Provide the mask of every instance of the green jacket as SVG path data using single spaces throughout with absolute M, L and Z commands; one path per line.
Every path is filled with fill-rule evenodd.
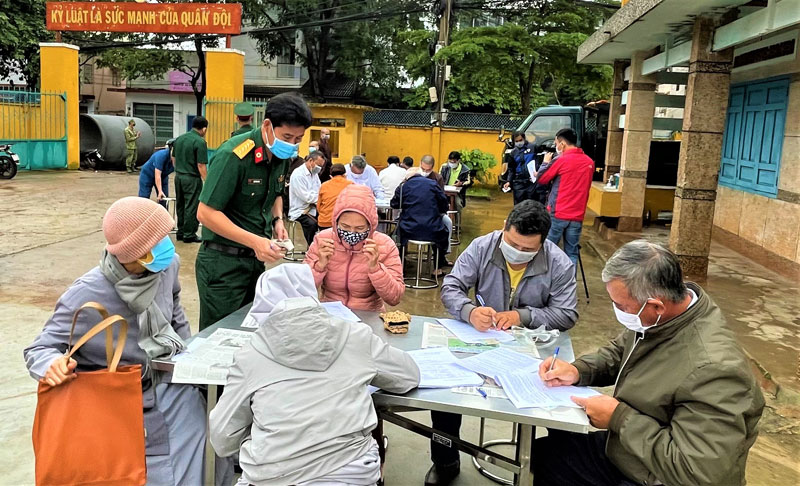
M 641 335 L 627 330 L 598 352 L 580 358 L 574 362 L 580 373 L 579 385 L 611 386 L 620 374 L 613 395 L 621 402 L 610 419 L 606 455 L 627 477 L 642 484 L 653 484 L 659 481 L 668 486 L 739 486 L 745 484 L 745 468 L 748 451 L 756 440 L 758 423 L 764 406 L 764 400 L 747 360 L 719 308 L 699 286 L 689 283 L 689 287 L 698 295 L 698 301 L 680 316 Z
M 136 147 L 137 134 L 136 130 L 129 127 L 126 127 L 124 131 L 125 135 L 126 149 L 129 150 L 136 150 L 137 146 Z

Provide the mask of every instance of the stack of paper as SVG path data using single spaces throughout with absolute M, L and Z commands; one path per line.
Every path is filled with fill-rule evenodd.
M 322 302 L 320 305 L 331 315 L 342 319 L 357 322 L 361 319 L 340 301 L 335 301 L 333 302 Z
M 234 354 L 253 337 L 253 332 L 230 329 L 218 329 L 206 339 L 200 338 L 194 338 L 185 351 L 174 358 L 175 364 L 172 379 L 172 383 L 203 384 L 209 384 L 224 385 L 227 379 L 228 371 L 234 360 Z
M 410 351 L 408 353 L 416 363 L 420 371 L 420 381 L 419 388 L 450 388 L 458 386 L 475 386 L 483 383 L 483 379 L 475 373 L 456 365 L 458 361 L 447 348 L 437 347 Z
M 516 338 L 508 332 L 491 329 L 483 332 L 476 329 L 470 324 L 462 321 L 451 319 L 439 319 L 437 320 L 462 341 L 466 343 L 477 343 L 484 342 L 488 340 L 495 340 L 502 343 L 512 341 Z
M 458 365 L 477 373 L 495 379 L 498 375 L 517 372 L 522 370 L 526 371 L 537 372 L 541 360 L 504 348 L 499 348 L 482 353 L 463 359 L 457 361 Z

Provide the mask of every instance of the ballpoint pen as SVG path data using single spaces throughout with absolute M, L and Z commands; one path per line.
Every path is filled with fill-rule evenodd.
M 487 307 L 485 302 L 483 298 L 478 294 L 476 294 L 476 299 L 482 308 L 483 307 Z M 493 317 L 492 322 L 492 327 L 495 328 L 496 328 L 496 324 Z
M 477 390 L 481 396 L 485 399 L 487 399 L 487 395 L 485 391 L 482 388 L 478 387 Z
M 560 347 L 556 347 L 555 351 L 553 355 L 551 363 L 549 368 L 548 371 L 552 371 L 554 367 L 559 351 Z

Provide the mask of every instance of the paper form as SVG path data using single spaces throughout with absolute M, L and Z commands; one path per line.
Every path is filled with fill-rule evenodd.
M 507 332 L 490 329 L 484 332 L 476 330 L 471 324 L 459 320 L 451 319 L 439 319 L 437 320 L 457 337 L 465 343 L 475 343 L 484 342 L 487 340 L 495 340 L 499 342 L 509 342 L 515 339 L 511 333 Z
M 174 357 L 175 364 L 172 379 L 172 383 L 199 384 L 209 384 L 224 385 L 228 374 L 228 370 L 233 363 L 235 353 L 252 338 L 253 332 L 230 329 L 218 329 L 207 338 L 195 338 L 184 351 Z
M 359 322 L 360 318 L 341 302 L 339 301 L 332 302 L 322 302 L 321 305 L 330 315 L 346 320 L 355 322 Z
M 541 361 L 526 355 L 502 347 L 488 351 L 463 359 L 457 361 L 458 365 L 472 371 L 494 379 L 499 375 L 513 373 L 523 370 L 534 372 L 538 372 L 538 367 Z
M 537 179 L 536 175 L 536 170 L 535 159 L 530 161 L 527 165 L 527 169 L 530 177 L 531 182 L 535 183 Z
M 591 388 L 570 386 L 552 387 L 547 387 L 536 372 L 530 371 L 522 371 L 513 373 L 499 374 L 498 380 L 511 401 L 517 408 L 548 407 L 566 407 L 581 408 L 570 399 L 570 396 L 589 397 L 601 394 Z
M 408 353 L 416 363 L 420 371 L 420 381 L 419 388 L 448 388 L 459 386 L 479 385 L 483 383 L 484 379 L 472 372 L 456 365 L 457 360 L 447 348 L 436 347 L 410 351 Z

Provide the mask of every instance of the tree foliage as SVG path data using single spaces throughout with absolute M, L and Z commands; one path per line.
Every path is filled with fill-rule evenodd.
M 45 28 L 45 0 L 0 0 L 0 77 L 8 77 L 12 75 L 22 75 L 27 81 L 29 88 L 38 85 L 39 75 L 39 43 L 51 40 L 54 36 Z

